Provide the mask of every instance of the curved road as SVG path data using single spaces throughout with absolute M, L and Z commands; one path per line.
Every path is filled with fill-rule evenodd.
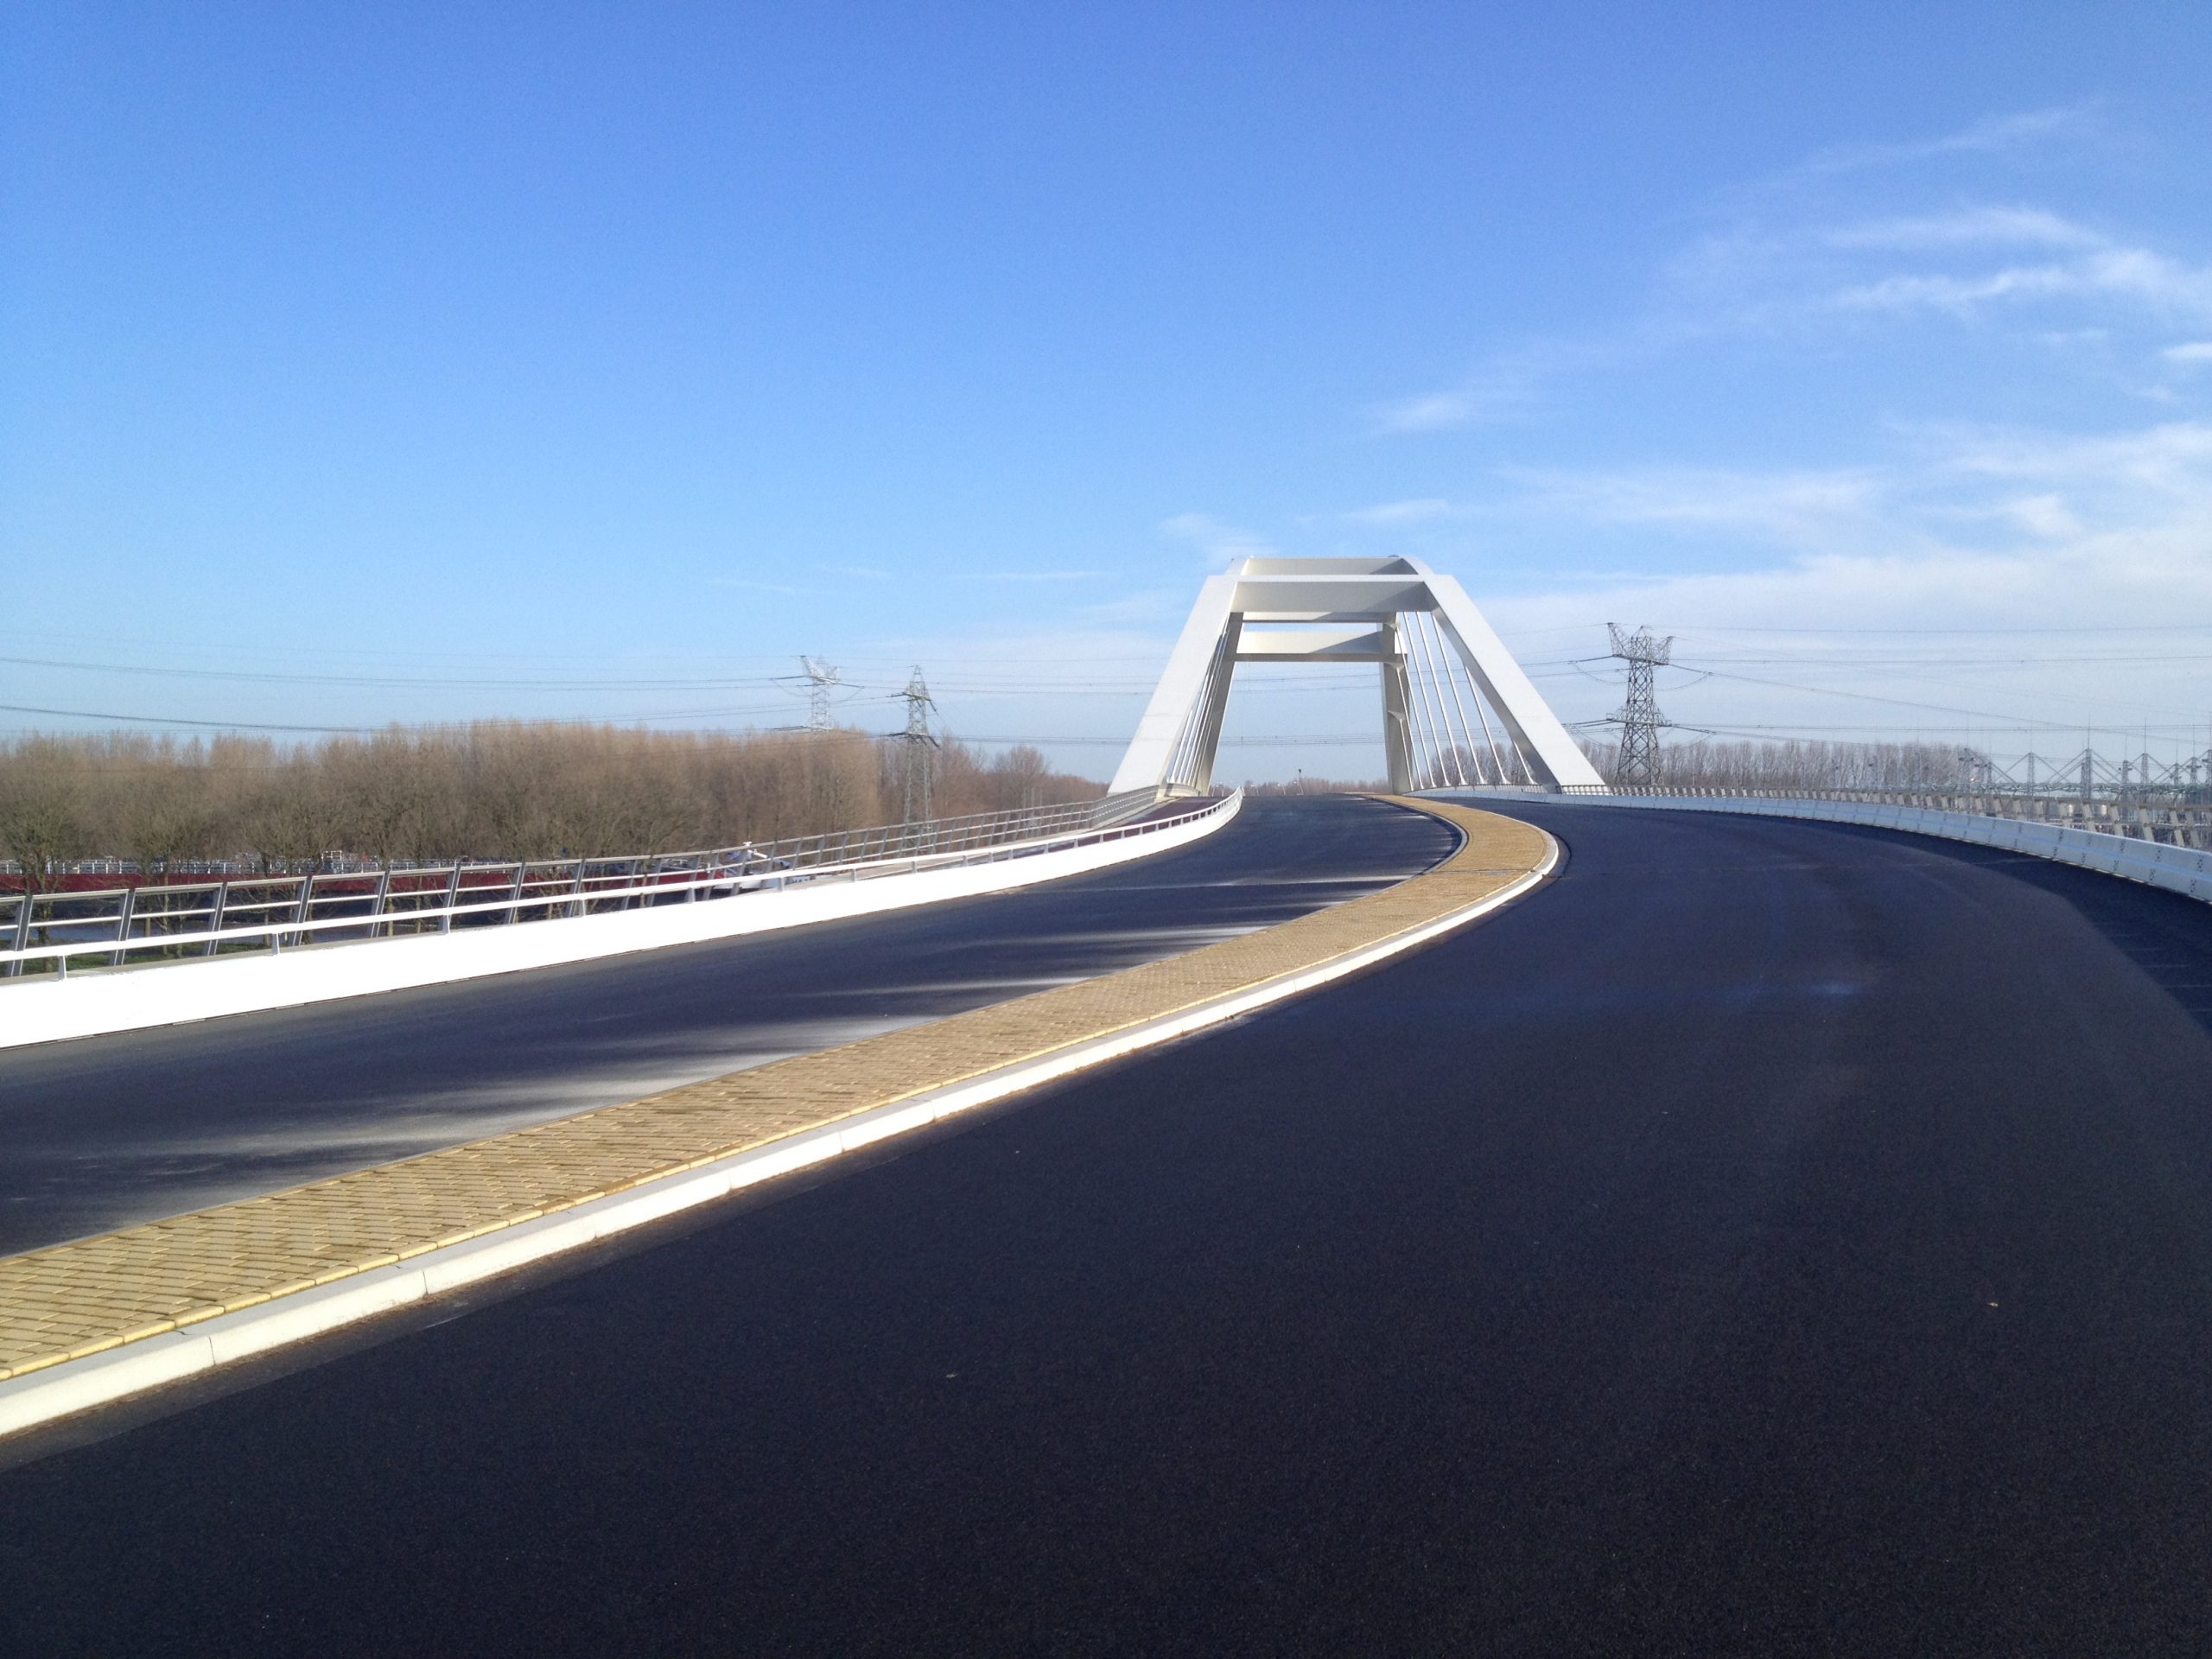
M 1334 798 L 1296 807 L 1259 797 L 1226 828 L 1184 850 L 1009 894 L 454 985 L 0 1053 L 0 1254 L 190 1210 L 573 1114 L 1163 957 L 1335 903 L 1421 869 L 1452 849 L 1452 834 L 1432 819 L 1363 799 Z
M 1774 820 L 1538 807 L 1572 854 L 1554 886 L 1427 951 L 809 1185 L 790 1186 L 497 1299 L 431 1310 L 257 1386 L 111 1414 L 0 1476 L 0 1646 L 48 1653 L 715 1651 L 785 1654 L 2196 1654 L 2212 1646 L 2212 910 L 2104 877 L 1943 843 Z

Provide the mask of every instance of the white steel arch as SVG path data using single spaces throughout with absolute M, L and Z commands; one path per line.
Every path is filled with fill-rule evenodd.
M 1242 662 L 1376 663 L 1380 669 L 1384 745 L 1390 785 L 1400 791 L 1488 784 L 1569 792 L 1605 791 L 1603 781 L 1456 580 L 1409 556 L 1382 559 L 1249 557 L 1206 582 L 1111 784 L 1112 792 L 1154 788 L 1172 796 L 1208 790 L 1235 665 Z

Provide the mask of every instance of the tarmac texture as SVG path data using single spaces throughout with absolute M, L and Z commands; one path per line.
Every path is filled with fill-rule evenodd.
M 1254 797 L 1230 824 L 1189 849 L 1030 890 L 769 934 L 375 997 L 0 1053 L 0 1253 L 13 1252 L 221 1204 L 564 1117 L 1185 951 L 1378 889 L 1429 866 L 1452 850 L 1452 833 L 1437 821 L 1352 798 L 1289 804 Z
M 202 1397 L 0 1473 L 0 1649 L 29 1653 L 1493 1654 L 2202 1654 L 2212 1639 L 2212 911 L 2112 879 L 1948 844 L 1810 824 L 1558 806 L 1526 810 L 1568 844 L 1565 874 L 1532 898 L 1416 954 L 1232 1026 L 1034 1094 L 1022 1104 L 461 1313 L 221 1397 Z
M 1154 963 L 557 1121 L 281 1192 L 0 1259 L 0 1380 L 42 1370 L 350 1277 L 670 1177 L 784 1139 L 1119 1033 L 1316 967 L 1445 918 L 1532 875 L 1549 855 L 1549 842 L 1531 827 L 1474 808 L 1426 802 L 1419 810 L 1450 824 L 1464 837 L 1459 848 L 1430 871 L 1332 908 Z

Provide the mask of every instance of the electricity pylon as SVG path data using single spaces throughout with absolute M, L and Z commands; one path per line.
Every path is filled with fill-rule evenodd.
M 917 664 L 902 696 L 908 708 L 906 728 L 900 734 L 903 778 L 903 822 L 909 823 L 925 821 L 933 816 L 932 791 L 935 753 L 939 742 L 929 728 L 929 715 L 934 706 L 920 666 Z
M 1653 785 L 1659 780 L 1658 729 L 1671 724 L 1656 707 L 1655 670 L 1671 662 L 1672 636 L 1656 639 L 1647 626 L 1632 634 L 1609 622 L 1613 656 L 1626 663 L 1626 695 L 1624 705 L 1610 720 L 1620 727 L 1621 735 L 1613 782 L 1617 786 Z
M 802 674 L 809 684 L 810 707 L 808 730 L 826 733 L 833 728 L 832 695 L 841 678 L 840 669 L 824 659 L 801 656 Z

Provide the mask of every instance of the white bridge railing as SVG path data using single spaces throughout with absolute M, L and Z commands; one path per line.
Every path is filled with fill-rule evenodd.
M 2212 902 L 2212 851 L 2153 838 L 2147 833 L 2127 834 L 2110 823 L 2065 823 L 1885 800 L 1778 791 L 1668 791 L 1660 789 L 1551 798 L 1592 806 L 1777 817 L 1889 830 L 1950 840 L 2076 866 Z M 1524 791 L 1455 791 L 1472 798 L 1542 800 Z
M 862 880 L 945 866 L 1023 856 L 1068 846 L 1157 831 L 1226 808 L 1228 801 L 1195 802 L 1188 810 L 1138 818 L 1156 799 L 1149 789 L 1085 803 L 1002 811 L 673 854 L 523 861 L 475 861 L 411 868 L 385 868 L 0 895 L 0 978 L 15 979 L 293 947 L 500 926 L 709 899 L 827 880 Z
M 1660 785 L 1622 787 L 1606 792 L 1631 799 L 1815 801 L 1855 807 L 1891 808 L 2014 820 L 2201 850 L 2212 850 L 2212 804 L 2191 794 L 2146 791 L 2135 798 L 2086 798 L 2075 794 L 1969 788 L 1866 789 L 1721 786 L 1681 787 Z

